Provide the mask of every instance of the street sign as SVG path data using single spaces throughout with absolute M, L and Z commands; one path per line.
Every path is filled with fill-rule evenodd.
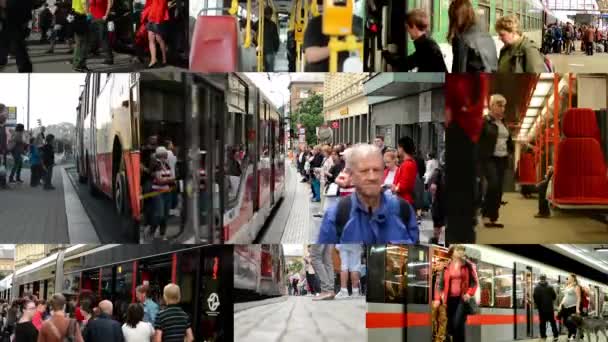
M 7 109 L 8 113 L 7 124 L 11 125 L 15 125 L 17 122 L 17 107 L 12 107 L 8 106 Z
M 339 121 L 334 121 L 333 123 L 332 121 L 332 126 L 330 126 L 334 129 L 339 129 Z

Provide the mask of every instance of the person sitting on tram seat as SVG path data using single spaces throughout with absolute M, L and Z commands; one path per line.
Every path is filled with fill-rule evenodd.
M 407 32 L 412 39 L 415 47 L 415 52 L 408 56 L 400 56 L 394 55 L 386 50 L 382 51 L 382 55 L 393 68 L 393 71 L 401 71 L 405 72 L 417 68 L 419 72 L 447 72 L 447 68 L 439 45 L 428 35 L 427 31 L 429 27 L 429 18 L 427 13 L 421 9 L 414 9 L 407 13 L 405 24 Z
M 360 144 L 345 152 L 346 169 L 351 175 L 355 192 L 340 199 L 337 204 L 331 207 L 326 212 L 320 230 L 319 238 L 317 243 L 363 243 L 367 244 L 378 243 L 396 243 L 413 244 L 419 242 L 419 232 L 415 213 L 411 206 L 404 200 L 396 196 L 383 192 L 382 183 L 384 168 L 383 156 L 377 146 L 366 144 Z

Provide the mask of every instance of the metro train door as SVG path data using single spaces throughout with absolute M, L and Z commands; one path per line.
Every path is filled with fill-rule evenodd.
M 514 273 L 515 271 L 514 283 L 513 287 L 515 294 L 515 302 L 514 313 L 515 317 L 514 332 L 515 339 L 525 339 L 539 337 L 538 316 L 538 312 L 534 305 L 533 294 L 534 287 L 538 282 L 539 270 L 521 263 L 515 263 Z

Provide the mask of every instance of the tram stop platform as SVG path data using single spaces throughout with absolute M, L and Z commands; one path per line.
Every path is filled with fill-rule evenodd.
M 285 300 L 269 303 L 262 301 L 261 305 L 243 310 L 235 313 L 234 325 L 235 329 L 235 341 L 297 342 L 320 341 L 338 341 L 361 342 L 367 341 L 367 334 L 365 324 L 365 313 L 366 309 L 365 298 L 322 301 L 313 301 L 314 296 L 290 296 Z
M 514 342 L 552 342 L 553 338 L 551 337 L 546 338 L 548 339 L 544 339 L 536 338 L 538 339 L 520 340 L 514 340 Z M 600 338 L 596 340 L 594 335 L 591 336 L 591 341 L 604 342 L 608 342 L 605 337 L 600 334 Z M 558 341 L 560 342 L 564 342 L 568 341 L 568 339 L 566 335 L 561 335 Z M 580 341 L 589 341 L 586 336 Z

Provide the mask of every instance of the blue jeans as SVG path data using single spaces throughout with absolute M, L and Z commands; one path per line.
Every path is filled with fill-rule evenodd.
M 12 155 L 14 160 L 14 164 L 11 171 L 10 175 L 9 180 L 13 180 L 15 178 L 15 174 L 17 180 L 21 180 L 21 176 L 22 162 L 23 161 L 21 153 L 18 153 L 12 152 Z
M 320 201 L 320 182 L 318 178 L 314 177 L 312 180 L 311 184 L 313 195 L 313 199 L 316 201 Z
M 163 193 L 159 195 L 152 198 L 153 208 L 154 208 L 153 217 L 153 221 L 151 234 L 154 234 L 157 228 L 160 226 L 160 234 L 164 236 L 166 231 L 167 221 L 171 207 L 172 198 L 170 192 L 166 193 Z

